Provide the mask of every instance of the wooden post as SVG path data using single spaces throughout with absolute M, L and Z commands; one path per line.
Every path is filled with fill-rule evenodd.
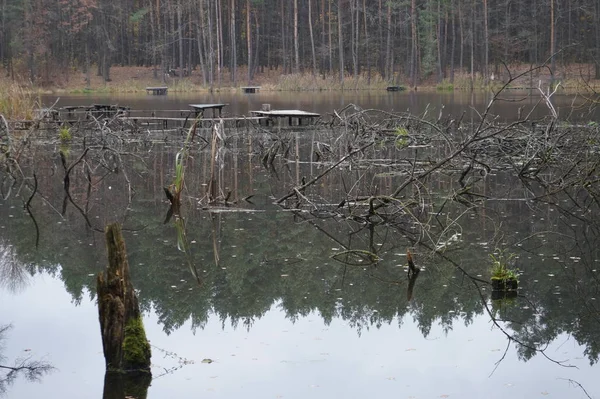
M 137 297 L 130 279 L 125 243 L 118 223 L 113 223 L 106 227 L 105 231 L 108 259 L 106 274 L 100 272 L 97 278 L 97 286 L 99 317 L 106 367 L 107 371 L 132 372 L 141 372 L 150 373 L 150 361 L 151 353 L 150 346 L 145 334 Z

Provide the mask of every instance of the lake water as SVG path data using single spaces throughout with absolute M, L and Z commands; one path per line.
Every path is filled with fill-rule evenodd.
M 99 149 L 71 170 L 70 192 L 74 204 L 65 199 L 59 140 L 47 137 L 24 152 L 20 165 L 26 178 L 13 180 L 2 170 L 0 208 L 0 325 L 11 324 L 0 347 L 0 364 L 12 365 L 16 359 L 29 357 L 49 362 L 57 369 L 33 383 L 20 377 L 5 389 L 8 398 L 97 398 L 103 395 L 105 369 L 95 295 L 96 276 L 107 264 L 102 230 L 106 223 L 119 220 L 123 226 L 133 281 L 139 295 L 147 335 L 152 345 L 153 378 L 147 397 L 270 398 L 441 398 L 600 398 L 597 363 L 600 349 L 598 210 L 595 204 L 567 197 L 535 202 L 540 187 L 523 187 L 506 168 L 472 182 L 487 199 L 473 207 L 446 201 L 459 189 L 452 177 L 439 174 L 417 187 L 431 203 L 411 208 L 413 213 L 370 223 L 355 215 L 338 213 L 337 205 L 349 191 L 352 195 L 389 194 L 405 179 L 390 166 L 417 156 L 418 149 L 379 145 L 367 150 L 370 163 L 344 164 L 304 192 L 313 203 L 295 212 L 274 204 L 294 186 L 323 172 L 334 157 L 321 150 L 324 162 L 315 160 L 315 143 L 329 144 L 335 154 L 336 133 L 316 132 L 310 129 L 283 131 L 283 140 L 298 141 L 298 158 L 280 155 L 270 168 L 264 166 L 260 156 L 276 139 L 267 133 L 252 136 L 240 131 L 229 131 L 217 179 L 228 204 L 211 207 L 206 200 L 211 146 L 194 145 L 187 168 L 180 222 L 165 219 L 169 206 L 162 188 L 172 183 L 176 153 L 181 146 L 181 137 L 119 144 L 121 159 Z M 267 102 L 274 108 L 299 109 L 327 114 L 350 103 L 389 111 L 438 112 L 460 115 L 464 110 L 474 119 L 490 97 L 484 93 L 384 93 L 315 94 L 311 93 L 199 96 L 61 97 L 59 105 L 110 103 L 148 109 L 185 109 L 189 103 L 229 102 L 228 114 L 241 116 Z M 492 301 L 489 284 L 491 257 L 501 247 L 521 274 L 517 297 Z M 407 247 L 422 270 L 410 291 L 405 267 Z M 510 119 L 518 109 L 514 102 L 494 108 L 501 118 Z M 76 139 L 65 151 L 71 163 L 84 151 Z M 30 204 L 35 223 L 24 206 L 31 195 L 34 171 L 39 184 Z M 364 251 L 380 257 L 376 265 L 357 255 Z M 422 155 L 423 162 L 439 151 L 435 145 Z M 573 99 L 557 97 L 557 106 L 566 107 Z M 427 232 L 415 220 L 429 222 Z
M 272 109 L 298 109 L 321 114 L 325 117 L 351 104 L 364 109 L 374 109 L 392 112 L 410 112 L 421 116 L 427 109 L 429 115 L 459 117 L 464 113 L 467 118 L 476 118 L 483 112 L 494 94 L 482 91 L 420 92 L 354 91 L 342 92 L 262 92 L 254 94 L 243 94 L 236 91 L 226 91 L 218 93 L 178 93 L 165 96 L 142 96 L 138 94 L 108 95 L 104 96 L 92 95 L 75 95 L 45 96 L 41 98 L 46 107 L 58 100 L 57 106 L 74 105 L 87 105 L 97 103 L 108 103 L 129 106 L 133 109 L 189 109 L 189 104 L 206 103 L 226 103 L 225 115 L 232 116 L 249 115 L 249 111 L 260 110 L 263 103 L 271 104 Z M 531 112 L 531 118 L 542 118 L 551 114 L 536 92 L 524 90 L 511 90 L 501 94 L 502 101 L 496 102 L 491 111 L 502 120 L 514 120 L 519 114 L 524 116 Z M 590 119 L 588 107 L 577 108 L 572 107 L 584 104 L 584 98 L 558 94 L 552 97 L 553 104 L 561 118 L 580 119 Z

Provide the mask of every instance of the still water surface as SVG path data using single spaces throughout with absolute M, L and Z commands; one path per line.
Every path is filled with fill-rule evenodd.
M 224 116 L 236 116 L 249 115 L 250 111 L 261 109 L 261 105 L 266 103 L 271 104 L 272 109 L 297 109 L 318 113 L 325 117 L 351 104 L 364 109 L 375 109 L 398 113 L 407 112 L 422 115 L 427 109 L 429 115 L 459 117 L 464 113 L 466 118 L 477 118 L 485 109 L 493 97 L 492 93 L 482 91 L 424 92 L 351 91 L 345 92 L 262 92 L 254 94 L 243 94 L 236 91 L 216 93 L 175 93 L 164 96 L 145 96 L 126 94 L 120 95 L 92 96 L 80 95 L 46 96 L 42 98 L 44 105 L 49 106 L 58 100 L 57 106 L 74 105 L 87 105 L 97 103 L 108 103 L 129 106 L 133 109 L 189 109 L 188 104 L 209 103 L 227 103 Z M 519 115 L 524 116 L 531 112 L 531 118 L 542 118 L 550 115 L 548 108 L 540 101 L 540 97 L 535 91 L 511 90 L 500 95 L 501 101 L 497 101 L 492 108 L 492 114 L 497 116 L 502 120 L 513 120 Z M 558 94 L 552 97 L 553 104 L 561 118 L 585 120 L 590 118 L 588 108 L 573 108 L 584 103 L 584 98 Z
M 177 142 L 127 148 L 140 157 L 126 157 L 124 171 L 134 190 L 131 203 L 124 175 L 95 173 L 93 189 L 88 193 L 83 169 L 74 171 L 70 188 L 75 201 L 85 204 L 93 229 L 115 220 L 123 222 L 133 282 L 138 291 L 147 333 L 153 347 L 153 376 L 147 397 L 350 398 L 484 398 L 587 398 L 585 392 L 569 379 L 581 384 L 591 397 L 600 397 L 597 362 L 600 351 L 600 313 L 598 309 L 598 239 L 577 216 L 563 213 L 553 205 L 544 206 L 523 200 L 528 194 L 501 172 L 487 178 L 484 189 L 489 196 L 508 200 L 486 202 L 485 212 L 467 212 L 466 223 L 446 234 L 444 256 L 435 255 L 430 248 L 414 246 L 415 258 L 422 270 L 411 298 L 407 298 L 406 249 L 415 245 L 408 239 L 412 226 L 376 226 L 370 229 L 350 219 L 284 211 L 273 203 L 303 176 L 315 176 L 323 167 L 303 157 L 301 164 L 278 163 L 272 171 L 262 166 L 254 142 L 242 137 L 231 140 L 220 179 L 236 205 L 212 210 L 202 204 L 210 155 L 199 149 L 187 171 L 183 216 L 190 252 L 178 251 L 178 231 L 173 221 L 163 223 L 168 206 L 162 189 L 172 181 Z M 35 228 L 23 205 L 30 193 L 23 187 L 8 192 L 5 184 L 0 202 L 0 265 L 4 271 L 17 267 L 27 272 L 19 278 L 1 272 L 0 298 L 1 324 L 12 323 L 1 353 L 8 363 L 24 355 L 47 360 L 58 370 L 33 383 L 20 379 L 7 389 L 8 398 L 99 398 L 103 393 L 104 365 L 95 297 L 95 276 L 105 265 L 103 234 L 88 228 L 82 214 L 69 204 L 63 217 L 62 168 L 57 154 L 58 142 L 36 146 L 35 156 L 21 166 L 38 174 L 40 197 L 34 199 L 32 209 L 40 229 L 37 249 Z M 448 101 L 461 93 L 418 95 L 404 93 L 407 103 L 396 101 L 398 94 L 353 95 L 326 101 L 304 93 L 282 96 L 262 93 L 257 96 L 206 98 L 206 102 L 222 101 L 232 104 L 232 114 L 242 114 L 269 101 L 276 108 L 297 108 L 325 113 L 354 102 L 364 107 L 403 111 L 412 100 L 420 113 L 426 104 L 446 104 L 446 109 L 467 110 L 470 102 Z M 456 266 L 484 280 L 489 278 L 490 256 L 500 242 L 509 243 L 517 267 L 523 271 L 518 298 L 493 302 L 484 286 L 479 292 Z M 154 109 L 162 105 L 175 108 L 205 99 L 170 96 L 165 97 L 61 98 L 63 104 L 108 102 Z M 313 189 L 323 202 L 334 202 L 357 172 L 340 169 Z M 370 250 L 383 259 L 375 266 L 340 263 L 331 257 L 347 249 Z M 375 171 L 358 186 L 390 192 L 399 181 Z M 431 182 L 427 190 L 445 192 L 452 184 L 442 179 Z M 440 216 L 453 218 L 465 212 L 465 208 L 448 206 Z M 301 139 L 306 146 L 313 134 L 304 130 Z M 82 151 L 75 145 L 70 150 L 73 158 Z

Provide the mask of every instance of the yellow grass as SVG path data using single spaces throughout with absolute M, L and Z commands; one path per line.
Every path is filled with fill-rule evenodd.
M 2 85 L 0 87 L 0 112 L 6 119 L 17 120 L 30 120 L 34 118 L 35 110 L 38 106 L 37 96 L 31 89 L 23 87 L 15 83 Z
M 170 92 L 205 92 L 211 89 L 208 85 L 204 85 L 200 69 L 193 70 L 192 76 L 181 78 L 164 76 L 160 71 L 155 79 L 152 67 L 125 67 L 113 66 L 111 70 L 111 81 L 105 83 L 102 77 L 92 73 L 89 88 L 87 86 L 84 73 L 76 68 L 65 73 L 53 73 L 43 89 L 47 93 L 87 93 L 91 94 L 116 93 L 144 93 L 147 86 L 167 86 Z M 385 80 L 373 69 L 369 80 L 365 70 L 356 78 L 347 73 L 342 84 L 337 73 L 312 75 L 309 70 L 296 74 L 284 74 L 282 68 L 264 69 L 257 72 L 251 82 L 247 81 L 247 69 L 243 66 L 237 68 L 237 79 L 232 82 L 230 71 L 225 68 L 222 72 L 222 78 L 219 85 L 216 74 L 212 90 L 223 92 L 239 90 L 240 86 L 261 86 L 261 91 L 322 91 L 382 89 L 392 85 L 408 86 L 408 77 L 401 74 L 399 80 L 396 76 L 392 81 Z M 432 76 L 419 82 L 417 90 L 462 90 L 499 88 L 510 76 L 503 66 L 490 66 L 490 71 L 494 71 L 494 80 L 485 80 L 480 73 L 475 74 L 474 82 L 468 70 L 456 70 L 453 83 L 447 76 L 441 84 Z M 600 82 L 593 79 L 593 67 L 581 64 L 555 70 L 554 79 L 561 82 L 561 89 L 570 92 L 579 92 L 586 87 L 584 80 L 593 87 L 598 87 Z M 27 99 L 23 95 L 29 91 L 28 86 L 17 86 L 0 75 L 0 95 L 6 115 L 10 108 L 23 109 L 32 108 L 19 101 L 14 104 L 6 104 L 8 95 L 23 100 Z M 511 84 L 512 88 L 536 86 L 540 80 L 543 85 L 547 85 L 550 80 L 549 70 L 544 67 L 520 78 Z M 509 66 L 512 76 L 530 69 L 530 65 L 517 64 Z M 23 114 L 23 112 L 10 111 L 11 115 Z M 43 90 L 35 87 L 34 91 Z

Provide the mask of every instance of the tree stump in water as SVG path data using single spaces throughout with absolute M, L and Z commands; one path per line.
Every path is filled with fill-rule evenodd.
M 106 274 L 99 273 L 97 280 L 98 308 L 102 339 L 107 371 L 134 372 L 145 372 L 150 373 L 150 362 L 151 352 L 149 343 L 146 337 L 136 295 L 130 277 L 125 245 L 119 224 L 114 223 L 107 226 L 105 231 L 108 259 Z

